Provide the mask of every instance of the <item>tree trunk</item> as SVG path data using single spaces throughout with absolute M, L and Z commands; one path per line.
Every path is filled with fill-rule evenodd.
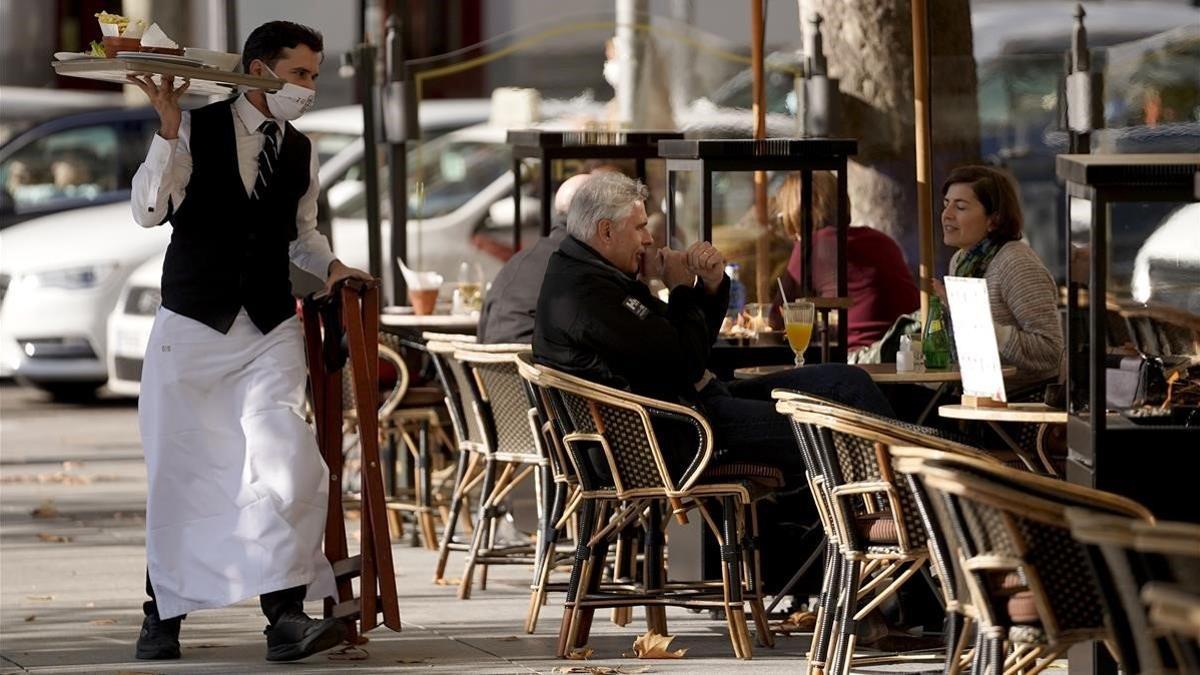
M 837 135 L 858 138 L 859 148 L 848 175 L 854 224 L 871 226 L 888 233 L 900 242 L 914 268 L 917 261 L 915 162 L 911 9 L 909 0 L 803 0 L 802 23 L 815 12 L 823 17 L 822 31 L 830 76 L 840 80 L 842 118 L 836 126 Z M 979 159 L 979 128 L 969 0 L 937 0 L 930 3 L 930 19 L 933 180 L 935 202 L 940 204 L 939 185 L 949 168 Z

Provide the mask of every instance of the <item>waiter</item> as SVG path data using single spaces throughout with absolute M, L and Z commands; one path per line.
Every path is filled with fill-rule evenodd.
M 267 620 L 267 661 L 293 661 L 340 644 L 345 634 L 340 621 L 311 619 L 303 612 L 303 601 L 334 594 L 333 572 L 322 551 L 329 476 L 304 415 L 306 373 L 302 337 L 289 281 L 289 262 L 325 280 L 327 293 L 339 279 L 371 277 L 338 261 L 317 228 L 318 160 L 309 140 L 288 123 L 312 106 L 323 50 L 322 35 L 310 28 L 282 20 L 256 27 L 243 46 L 242 63 L 246 74 L 282 79 L 286 84 L 275 93 L 256 90 L 185 113 L 178 104 L 189 83 L 174 88 L 172 78 L 128 77 L 148 95 L 160 117 L 160 128 L 132 182 L 133 217 L 145 228 L 170 223 L 173 230 L 163 269 L 162 300 L 146 349 L 138 419 L 148 472 L 146 604 L 135 656 L 140 659 L 179 659 L 179 624 L 189 611 L 226 606 L 257 595 Z

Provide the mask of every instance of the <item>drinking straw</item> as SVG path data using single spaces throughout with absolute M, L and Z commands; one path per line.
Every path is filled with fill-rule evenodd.
M 781 276 L 777 280 L 778 287 L 780 291 L 781 295 L 781 299 L 784 307 L 787 308 L 788 306 L 788 302 L 785 291 L 783 286 Z

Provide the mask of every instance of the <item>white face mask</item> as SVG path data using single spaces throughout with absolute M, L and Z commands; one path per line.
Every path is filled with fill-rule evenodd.
M 615 89 L 619 81 L 619 62 L 613 58 L 605 61 L 603 68 L 603 78 Z
M 312 107 L 315 99 L 315 90 L 288 82 L 276 92 L 264 92 L 268 108 L 275 119 L 286 121 L 295 120 Z M 272 69 L 264 65 L 264 67 L 271 76 L 279 79 Z

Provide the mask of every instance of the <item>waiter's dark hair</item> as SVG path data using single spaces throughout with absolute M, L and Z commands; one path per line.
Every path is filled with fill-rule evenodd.
M 254 29 L 245 41 L 242 54 L 242 66 L 244 72 L 249 72 L 249 66 L 255 60 L 261 60 L 272 68 L 279 59 L 284 48 L 290 49 L 302 44 L 319 53 L 323 52 L 323 38 L 321 33 L 310 27 L 293 22 L 280 20 L 265 23 Z

